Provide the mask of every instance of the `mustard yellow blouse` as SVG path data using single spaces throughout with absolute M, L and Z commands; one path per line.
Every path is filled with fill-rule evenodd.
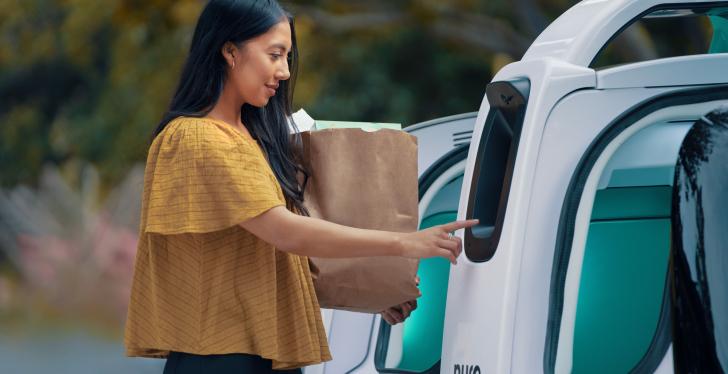
M 225 123 L 207 119 L 180 117 L 170 122 L 151 144 L 146 164 L 139 240 L 125 332 L 125 343 L 128 356 L 166 357 L 170 350 L 198 354 L 249 353 L 273 360 L 273 369 L 295 368 L 331 360 L 318 302 L 313 287 L 307 258 L 282 252 L 237 225 L 276 206 L 286 205 L 282 191 L 262 151 L 254 140 Z

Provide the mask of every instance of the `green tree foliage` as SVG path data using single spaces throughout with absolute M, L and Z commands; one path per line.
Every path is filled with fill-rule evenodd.
M 187 0 L 164 1 L 78 0 L 3 0 L 0 4 L 0 95 L 0 167 L 2 171 L 2 184 L 33 183 L 44 163 L 62 164 L 76 160 L 86 160 L 100 165 L 103 179 L 113 183 L 123 176 L 132 164 L 144 159 L 151 130 L 167 105 L 187 48 L 194 23 L 202 5 L 201 1 Z

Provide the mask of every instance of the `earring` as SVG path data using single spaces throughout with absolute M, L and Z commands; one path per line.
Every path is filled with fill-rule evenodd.
M 233 59 L 232 64 L 232 69 L 236 68 L 235 67 L 235 62 Z

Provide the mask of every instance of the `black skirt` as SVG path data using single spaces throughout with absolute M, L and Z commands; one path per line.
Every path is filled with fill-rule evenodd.
M 179 352 L 170 352 L 164 368 L 163 374 L 244 374 L 250 373 L 253 374 L 264 373 L 281 374 L 302 374 L 302 369 L 276 370 L 272 370 L 272 361 L 256 355 L 240 354 L 198 355 Z

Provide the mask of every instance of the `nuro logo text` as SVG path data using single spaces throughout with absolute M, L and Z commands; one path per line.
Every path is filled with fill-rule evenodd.
M 481 370 L 478 365 L 473 365 L 455 364 L 453 373 L 456 374 L 481 374 Z

